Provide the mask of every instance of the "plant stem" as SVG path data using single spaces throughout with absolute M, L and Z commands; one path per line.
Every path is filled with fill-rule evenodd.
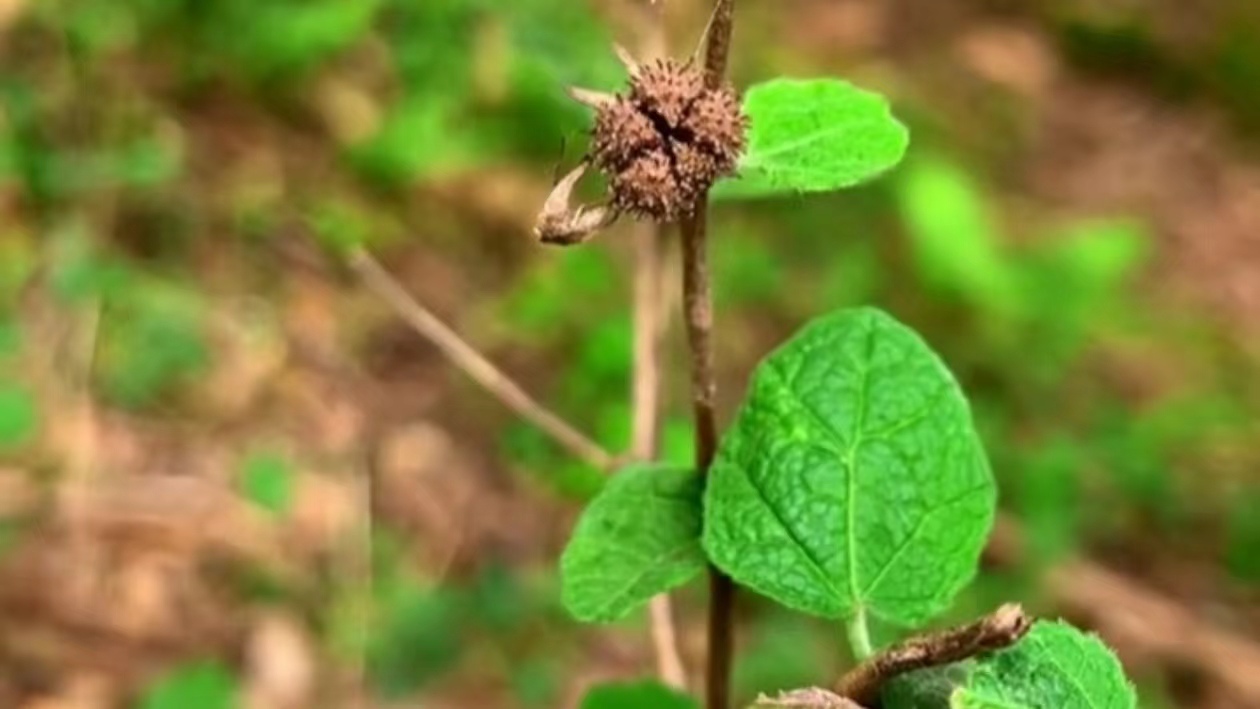
M 701 475 L 707 475 L 717 449 L 716 386 L 712 341 L 713 311 L 707 248 L 707 219 L 708 197 L 706 193 L 699 201 L 693 214 L 680 221 L 683 262 L 684 311 L 690 353 L 696 468 Z M 715 567 L 709 566 L 710 593 L 707 629 L 708 651 L 705 679 L 706 709 L 728 709 L 733 648 L 735 588 L 733 582 Z M 706 84 L 717 88 L 724 80 L 733 30 L 734 0 L 716 0 L 705 53 Z
M 859 661 L 867 660 L 873 653 L 873 649 L 870 637 L 865 609 L 859 607 L 852 618 L 846 621 L 846 626 L 849 643 L 855 657 Z
M 702 475 L 707 474 L 716 453 L 717 435 L 715 402 L 716 388 L 712 342 L 713 315 L 706 242 L 707 222 L 704 210 L 698 210 L 695 215 L 682 221 L 684 311 L 691 359 L 692 400 L 695 429 L 695 466 Z M 715 567 L 709 566 L 710 592 L 707 632 L 708 638 L 708 656 L 705 681 L 707 709 L 726 709 L 729 705 L 729 682 L 733 648 L 733 607 L 735 591 L 733 583 Z

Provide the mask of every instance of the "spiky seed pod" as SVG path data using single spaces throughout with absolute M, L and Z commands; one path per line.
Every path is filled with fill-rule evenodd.
M 704 73 L 671 59 L 667 58 L 657 60 L 642 67 L 638 75 L 632 79 L 630 87 L 630 100 L 650 115 L 660 116 L 670 126 L 680 126 L 688 113 L 692 103 L 705 94 Z
M 631 102 L 617 95 L 613 101 L 597 112 L 593 134 L 592 155 L 597 166 L 607 173 L 612 174 L 629 166 L 637 157 L 648 153 L 661 152 L 664 148 L 663 139 L 648 116 L 637 110 Z
M 739 101 L 732 90 L 704 92 L 693 104 L 681 126 L 695 135 L 695 140 L 713 157 L 718 170 L 723 174 L 731 174 L 744 150 L 748 120 L 741 112 Z
M 623 169 L 609 175 L 614 208 L 634 214 L 668 214 L 677 205 L 679 189 L 670 160 L 663 151 L 652 151 L 644 154 L 631 162 Z
M 719 178 L 732 174 L 746 145 L 747 119 L 741 112 L 738 97 L 731 87 L 707 88 L 701 69 L 666 58 L 636 68 L 631 76 L 628 91 L 597 103 L 591 154 L 592 163 L 609 177 L 613 204 L 618 210 L 660 221 L 674 221 L 693 212 L 699 200 Z

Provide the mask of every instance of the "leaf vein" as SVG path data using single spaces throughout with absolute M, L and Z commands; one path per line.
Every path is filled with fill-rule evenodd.
M 780 511 L 771 502 L 765 491 L 744 466 L 737 467 L 767 510 L 792 541 L 801 551 L 802 555 L 809 564 L 809 568 L 828 590 L 837 598 L 843 597 L 826 572 L 820 560 L 815 557 L 813 553 L 792 527 L 788 525 Z
M 988 488 L 984 486 L 977 486 L 966 490 L 934 507 L 922 515 L 909 535 L 902 541 L 877 572 L 874 579 L 863 589 L 862 595 L 864 599 L 870 596 L 907 548 L 915 541 L 927 523 L 934 515 L 958 504 L 977 494 L 984 493 Z
M 685 557 L 686 553 L 695 545 L 691 539 L 654 557 L 640 557 L 645 559 L 651 558 L 650 563 L 644 564 L 642 568 L 617 590 L 607 596 L 606 602 L 600 606 L 600 615 L 605 615 L 613 608 L 617 607 L 622 599 L 630 596 L 632 590 L 638 586 L 649 575 L 660 568 L 677 559 Z
M 1050 663 L 1054 665 L 1077 691 L 1091 709 L 1097 709 L 1097 705 L 1094 701 L 1092 696 L 1085 688 L 1075 673 L 1069 672 L 1049 646 L 1045 642 L 1043 638 L 1031 635 L 1025 639 L 1043 651 Z

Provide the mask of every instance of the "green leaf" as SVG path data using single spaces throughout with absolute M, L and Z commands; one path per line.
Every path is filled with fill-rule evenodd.
M 247 458 L 242 467 L 240 482 L 242 492 L 247 499 L 275 514 L 283 514 L 289 509 L 293 498 L 294 472 L 288 460 L 279 455 L 266 453 L 257 453 Z
M 707 561 L 700 545 L 702 480 L 691 469 L 662 465 L 633 465 L 616 474 L 582 514 L 561 559 L 562 601 L 577 619 L 587 622 L 607 622 L 621 619 L 655 595 L 684 584 L 703 570 Z
M 698 709 L 698 704 L 691 698 L 652 680 L 645 680 L 640 682 L 610 683 L 593 687 L 583 698 L 580 709 Z
M 884 695 L 884 705 L 889 709 L 926 709 L 938 707 L 953 709 L 1134 709 L 1137 705 L 1135 690 L 1125 676 L 1121 665 L 1109 648 L 1095 636 L 1086 634 L 1065 623 L 1042 621 L 1016 646 L 981 658 L 945 668 L 914 673 L 896 681 Z
M 780 78 L 752 86 L 744 98 L 744 110 L 751 120 L 748 149 L 739 165 L 739 177 L 719 184 L 714 193 L 718 197 L 750 198 L 797 192 L 824 192 L 854 186 L 889 170 L 901 160 L 909 144 L 908 130 L 893 116 L 885 98 L 836 79 L 797 80 Z
M 1063 622 L 1043 622 L 1037 624 L 1027 637 L 1015 647 L 996 654 L 978 663 L 966 686 L 954 691 L 953 703 L 960 709 L 1009 709 L 1014 706 L 1031 709 L 1132 709 L 1136 704 L 1134 689 L 1125 677 L 1122 667 L 1110 649 L 1095 636 L 1087 635 Z
M 890 622 L 916 625 L 939 613 L 972 577 L 994 514 L 996 487 L 964 395 L 942 362 L 915 333 L 876 309 L 844 310 L 816 320 L 760 364 L 735 422 L 722 441 L 706 488 L 704 546 L 713 562 L 737 581 L 790 607 L 826 617 L 850 617 L 863 610 Z
M 150 687 L 140 702 L 141 709 L 234 709 L 237 705 L 237 682 L 227 669 L 215 662 L 200 662 L 180 667 Z

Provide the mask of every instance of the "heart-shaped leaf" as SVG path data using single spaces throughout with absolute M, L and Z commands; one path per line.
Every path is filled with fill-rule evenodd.
M 661 464 L 631 466 L 616 474 L 583 513 L 561 558 L 562 601 L 575 618 L 587 622 L 607 622 L 622 619 L 655 595 L 684 584 L 704 569 L 706 561 L 700 542 L 702 519 L 702 479 L 690 469 Z
M 866 308 L 842 311 L 816 320 L 760 364 L 733 426 L 723 438 L 706 491 L 704 545 L 712 561 L 735 580 L 792 608 L 827 617 L 850 617 L 863 610 L 890 621 L 914 626 L 940 612 L 973 575 L 994 515 L 995 485 L 963 393 L 943 363 L 915 333 L 880 311 Z
M 955 709 L 1135 709 L 1136 695 L 1115 655 L 1095 636 L 1086 634 L 1063 622 L 1038 622 L 1022 641 L 1013 647 L 973 660 L 944 668 L 913 673 L 895 681 L 884 694 L 883 703 L 887 709 L 925 709 L 939 707 Z
M 739 164 L 738 177 L 718 184 L 713 192 L 716 197 L 749 198 L 796 192 L 824 192 L 854 186 L 889 170 L 903 158 L 909 142 L 908 130 L 894 117 L 885 98 L 836 79 L 814 79 L 806 80 L 779 78 L 753 86 L 746 92 L 743 108 L 751 123 L 747 150 Z

